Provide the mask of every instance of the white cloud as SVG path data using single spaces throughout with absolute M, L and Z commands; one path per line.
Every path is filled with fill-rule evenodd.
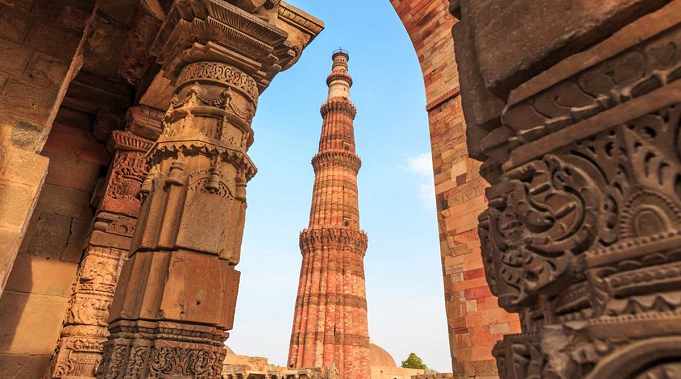
M 414 157 L 408 158 L 407 162 L 407 166 L 409 170 L 417 174 L 428 178 L 432 178 L 433 172 L 432 157 L 430 153 L 424 153 Z
M 426 208 L 435 208 L 436 201 L 434 184 L 432 180 L 430 180 L 426 183 L 421 183 L 419 187 L 419 197 L 422 201 Z
M 432 159 L 431 153 L 427 152 L 407 159 L 407 169 L 411 172 L 421 177 L 418 189 L 418 196 L 421 200 L 426 208 L 431 209 L 435 209 L 435 192 Z

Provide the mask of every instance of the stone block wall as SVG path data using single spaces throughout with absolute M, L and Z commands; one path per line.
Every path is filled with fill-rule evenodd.
M 497 374 L 496 365 L 491 352 L 494 345 L 504 334 L 521 330 L 518 318 L 500 309 L 486 282 L 477 230 L 478 216 L 486 207 L 484 193 L 488 183 L 478 174 L 479 164 L 468 156 L 466 142 L 466 129 L 459 92 L 459 78 L 454 56 L 454 45 L 451 31 L 456 19 L 449 14 L 449 0 L 390 0 L 410 35 L 420 62 L 426 90 L 435 181 L 441 252 L 450 343 L 454 372 L 466 378 L 494 378 Z
M 47 173 L 48 161 L 44 156 L 37 155 L 44 145 L 70 79 L 81 65 L 73 59 L 79 45 L 90 10 L 91 1 L 67 0 L 0 0 L 0 76 L 0 294 L 6 282 Z
M 50 356 L 54 350 L 67 309 L 72 286 L 93 215 L 90 204 L 93 192 L 108 163 L 108 154 L 104 146 L 95 142 L 88 128 L 56 123 L 44 148 L 42 162 L 50 160 L 50 168 L 3 294 L 0 300 L 0 378 L 39 378 L 48 371 Z

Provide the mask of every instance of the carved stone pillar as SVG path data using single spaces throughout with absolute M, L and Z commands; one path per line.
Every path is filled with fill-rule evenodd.
M 112 303 L 120 272 L 129 250 L 140 206 L 139 192 L 147 171 L 145 155 L 152 145 L 152 141 L 138 136 L 129 131 L 136 128 L 139 132 L 140 124 L 160 122 L 151 117 L 155 111 L 138 107 L 130 111 L 128 131 L 114 131 L 111 136 L 110 147 L 114 153 L 108 176 L 103 187 L 99 208 L 95 217 L 91 233 L 72 293 L 69 307 L 52 365 L 52 378 L 94 378 L 98 366 L 101 361 L 103 347 L 108 335 L 109 308 Z M 147 128 L 147 134 L 154 134 L 154 128 Z
M 151 49 L 173 87 L 173 96 L 163 121 L 163 132 L 147 156 L 151 170 L 141 189 L 144 199 L 129 258 L 125 265 L 111 312 L 110 337 L 105 347 L 105 357 L 98 373 L 99 378 L 147 378 L 186 377 L 212 379 L 220 377 L 225 351 L 224 343 L 232 326 L 240 273 L 235 268 L 239 261 L 246 206 L 246 184 L 257 172 L 246 152 L 254 140 L 251 124 L 260 94 L 278 71 L 291 64 L 298 53 L 287 41 L 288 33 L 276 26 L 278 2 L 258 2 L 253 10 L 250 1 L 239 1 L 236 5 L 216 0 L 175 1 Z
M 488 282 L 502 307 L 521 316 L 522 334 L 506 336 L 494 349 L 500 376 L 505 379 L 651 378 L 668 379 L 681 377 L 681 80 L 681 3 L 677 1 L 634 0 L 583 3 L 584 7 L 565 7 L 570 2 L 558 0 L 516 0 L 495 8 L 488 2 L 460 0 L 452 6 L 462 21 L 455 29 L 462 88 L 469 131 L 468 140 L 471 154 L 485 162 L 484 173 L 493 186 L 486 192 L 490 208 L 480 216 L 479 230 Z

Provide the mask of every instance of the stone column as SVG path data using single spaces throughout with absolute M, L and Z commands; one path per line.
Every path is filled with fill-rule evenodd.
M 110 337 L 105 347 L 104 361 L 98 372 L 98 378 L 154 378 L 165 377 L 220 378 L 225 352 L 224 343 L 232 326 L 239 280 L 238 264 L 246 209 L 246 184 L 257 172 L 246 152 L 254 140 L 251 123 L 260 93 L 280 70 L 290 64 L 298 53 L 287 41 L 288 33 L 276 26 L 279 3 L 269 1 L 240 1 L 235 4 L 216 0 L 188 0 L 174 3 L 151 49 L 173 87 L 173 96 L 163 121 L 163 132 L 147 156 L 150 172 L 142 187 L 143 202 L 129 258 L 124 267 L 111 311 Z
M 174 98 L 164 120 L 164 131 L 149 155 L 151 171 L 142 189 L 145 199 L 131 253 L 112 312 L 111 336 L 103 372 L 104 378 L 117 378 L 123 371 L 133 377 L 166 374 L 179 374 L 213 378 L 219 376 L 224 356 L 223 342 L 232 326 L 239 274 L 233 267 L 238 263 L 245 212 L 245 184 L 257 172 L 245 152 L 251 140 L 250 121 L 254 114 L 258 91 L 255 80 L 237 68 L 221 62 L 197 62 L 186 66 L 179 77 Z
M 139 130 L 142 124 L 158 123 L 160 128 L 160 117 L 154 117 L 157 112 L 148 108 L 137 107 L 130 110 L 128 131 L 113 131 L 109 145 L 113 151 L 113 157 L 107 178 L 102 191 L 102 198 L 93 224 L 91 233 L 72 293 L 69 308 L 59 342 L 52 363 L 52 378 L 94 378 L 97 367 L 101 361 L 103 346 L 109 333 L 107 329 L 109 312 L 120 272 L 129 250 L 140 206 L 139 192 L 147 171 L 145 155 L 152 145 L 152 141 L 132 133 L 129 129 Z M 156 128 L 146 128 L 146 135 L 154 135 Z

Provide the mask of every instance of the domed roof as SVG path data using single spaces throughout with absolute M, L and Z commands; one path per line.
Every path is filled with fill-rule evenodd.
M 369 363 L 370 367 L 397 367 L 397 366 L 392 356 L 386 351 L 382 348 L 372 343 L 371 342 L 369 350 Z

